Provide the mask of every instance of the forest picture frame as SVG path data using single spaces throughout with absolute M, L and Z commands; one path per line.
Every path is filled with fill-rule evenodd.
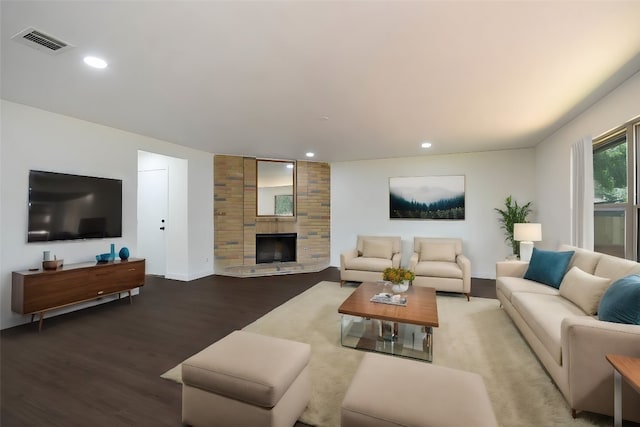
M 450 176 L 397 177 L 389 177 L 389 219 L 452 220 L 465 220 L 465 175 L 452 175 Z

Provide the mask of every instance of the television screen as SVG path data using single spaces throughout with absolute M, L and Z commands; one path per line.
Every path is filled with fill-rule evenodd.
M 28 242 L 121 237 L 122 233 L 122 180 L 31 170 L 29 174 L 28 235 Z

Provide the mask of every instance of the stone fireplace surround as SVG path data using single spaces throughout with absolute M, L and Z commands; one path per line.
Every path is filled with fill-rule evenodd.
M 280 217 L 256 216 L 257 176 L 257 158 L 247 157 L 215 155 L 214 162 L 214 266 L 216 274 L 239 277 L 271 275 L 320 271 L 330 266 L 330 167 L 328 163 L 296 161 L 296 215 L 292 217 Z M 256 263 L 256 234 L 293 233 L 297 234 L 296 249 L 296 261 L 290 262 Z

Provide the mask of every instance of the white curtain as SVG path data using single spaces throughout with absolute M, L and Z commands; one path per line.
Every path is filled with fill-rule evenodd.
M 585 137 L 573 144 L 571 150 L 572 159 L 571 164 L 571 219 L 572 231 L 571 235 L 572 245 L 590 250 L 594 250 L 594 193 L 593 170 L 593 154 L 592 141 L 591 137 Z

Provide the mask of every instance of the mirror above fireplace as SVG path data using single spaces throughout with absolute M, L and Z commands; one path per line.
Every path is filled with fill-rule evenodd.
M 291 217 L 295 216 L 295 161 L 271 160 L 265 160 L 257 159 L 257 216 L 262 216 Z

